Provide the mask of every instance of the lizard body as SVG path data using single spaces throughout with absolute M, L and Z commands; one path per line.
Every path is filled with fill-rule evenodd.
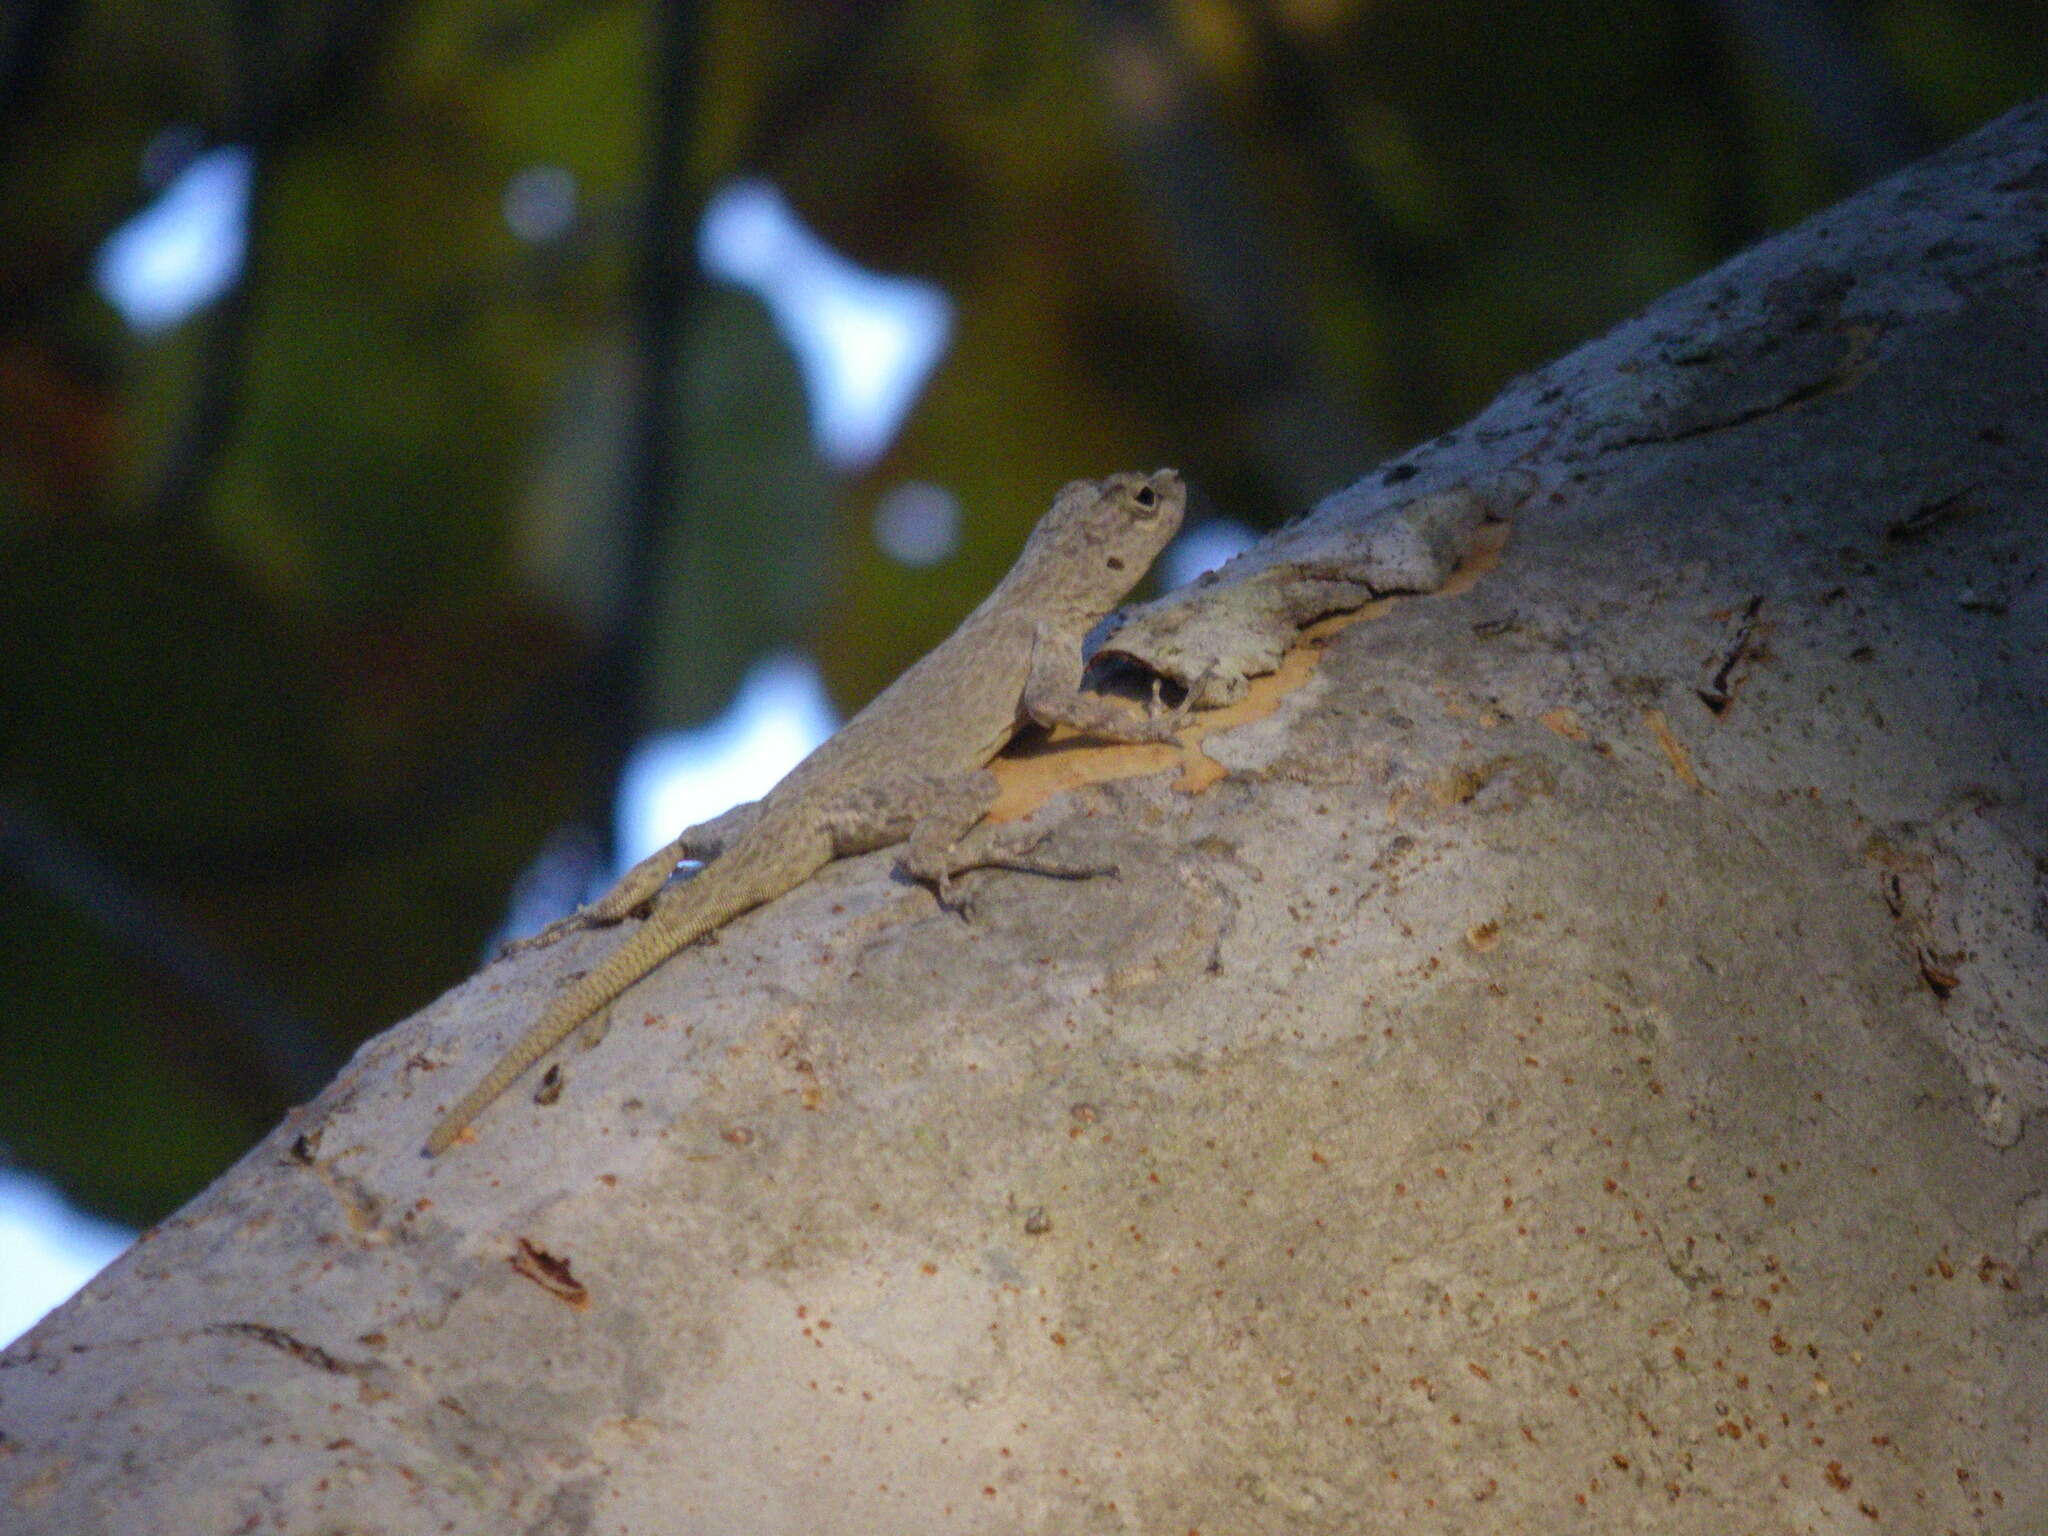
M 1110 740 L 1169 740 L 1180 716 L 1139 718 L 1102 697 L 1080 693 L 1083 638 L 1134 586 L 1181 524 L 1186 493 L 1178 473 L 1163 469 L 1149 476 L 1127 473 L 1065 486 L 1004 579 L 944 642 L 906 671 L 754 805 L 689 832 L 630 871 L 611 892 L 540 942 L 577 923 L 615 922 L 648 905 L 646 921 L 597 966 L 560 994 L 506 1054 L 435 1126 L 425 1150 L 438 1155 L 525 1070 L 593 1014 L 688 944 L 808 880 L 832 859 L 904 842 L 906 871 L 945 890 L 949 876 L 975 864 L 1000 863 L 1061 874 L 1093 872 L 1012 855 L 954 864 L 955 846 L 994 800 L 995 783 L 985 766 L 1024 724 L 1063 724 Z M 721 841 L 728 843 L 692 879 L 668 885 L 677 862 Z

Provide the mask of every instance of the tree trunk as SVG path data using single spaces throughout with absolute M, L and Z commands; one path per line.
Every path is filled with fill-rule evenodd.
M 2048 1130 L 2047 846 L 2048 110 L 2037 104 L 1716 271 L 1502 396 L 1478 421 L 1387 466 L 1209 580 L 1142 610 L 1112 644 L 1192 683 L 1210 703 L 1193 748 L 1053 749 L 1011 764 L 1010 810 L 1042 800 L 1056 849 L 1114 859 L 1118 878 L 970 877 L 965 918 L 892 876 L 887 853 L 847 862 L 666 966 L 617 1005 L 609 1038 L 510 1094 L 445 1158 L 419 1155 L 429 1124 L 610 933 L 499 963 L 364 1049 L 336 1085 L 0 1360 L 0 1523 L 11 1531 L 1202 1532 L 2037 1532 L 2048 1526 Z

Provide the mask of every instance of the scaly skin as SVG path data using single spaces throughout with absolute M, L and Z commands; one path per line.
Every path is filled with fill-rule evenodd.
M 831 859 L 907 840 L 910 872 L 943 885 L 953 847 L 985 810 L 994 790 L 985 766 L 1025 723 L 1064 724 L 1111 740 L 1168 740 L 1182 717 L 1139 718 L 1100 696 L 1080 694 L 1083 638 L 1135 585 L 1180 526 L 1186 493 L 1177 472 L 1165 469 L 1150 475 L 1122 474 L 1065 486 L 1006 578 L 948 639 L 908 670 L 769 792 L 753 825 L 690 881 L 662 887 L 680 851 L 645 861 L 589 911 L 611 921 L 653 898 L 647 921 L 597 967 L 562 993 L 481 1081 L 441 1118 L 425 1144 L 429 1156 L 444 1152 L 484 1108 L 581 1023 L 688 944 L 808 880 Z
M 789 835 L 773 840 L 748 840 L 708 866 L 686 885 L 691 900 L 665 909 L 658 905 L 646 921 L 599 965 L 558 996 L 494 1067 L 437 1124 L 425 1145 L 430 1156 L 444 1152 L 475 1117 L 539 1059 L 589 1017 L 690 942 L 760 904 L 806 881 L 833 857 L 829 839 L 816 835 L 804 837 L 799 827 L 782 827 Z

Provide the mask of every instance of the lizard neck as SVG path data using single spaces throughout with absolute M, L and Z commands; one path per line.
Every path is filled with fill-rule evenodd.
M 977 609 L 969 620 L 1001 614 L 1029 613 L 1043 626 L 1071 636 L 1076 645 L 1097 620 L 1114 608 L 1144 572 L 1087 566 L 1077 570 L 1067 550 L 1034 548 L 1029 544 L 1014 566 Z

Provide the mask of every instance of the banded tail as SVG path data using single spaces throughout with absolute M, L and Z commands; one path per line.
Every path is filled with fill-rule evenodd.
M 823 837 L 791 837 L 774 825 L 758 825 L 751 834 L 671 893 L 666 906 L 660 900 L 640 928 L 593 969 L 558 996 L 500 1060 L 435 1126 L 424 1147 L 430 1157 L 445 1152 L 470 1122 L 539 1059 L 590 1017 L 689 943 L 803 882 L 831 859 L 830 843 Z

